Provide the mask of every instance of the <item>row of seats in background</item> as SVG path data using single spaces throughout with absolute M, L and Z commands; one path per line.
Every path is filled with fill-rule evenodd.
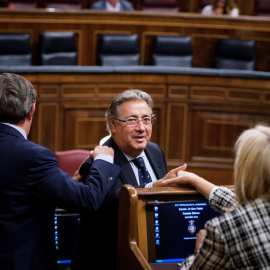
M 137 35 L 102 35 L 101 38 L 99 54 L 99 64 L 103 66 L 135 66 L 140 64 L 140 52 L 138 39 Z M 153 41 L 152 60 L 152 64 L 156 66 L 187 67 L 192 67 L 193 58 L 192 49 L 192 42 L 190 36 L 156 36 Z M 255 42 L 251 40 L 223 39 L 219 39 L 217 45 L 214 64 L 213 68 L 228 69 L 251 70 L 255 70 Z
M 80 9 L 91 8 L 92 4 L 98 0 L 11 0 L 10 2 L 17 8 L 50 8 L 73 9 Z M 170 11 L 177 12 L 182 11 L 180 8 L 180 0 L 138 0 L 134 1 L 130 1 L 133 5 L 135 10 L 149 10 Z M 254 6 L 253 15 L 262 16 L 260 15 L 266 16 L 270 16 L 270 0 L 254 0 Z M 212 0 L 198 0 L 198 8 L 197 12 L 201 12 L 202 8 L 207 5 L 211 4 Z
M 126 34 L 119 35 L 115 34 L 101 35 L 98 57 L 99 61 L 98 65 L 105 66 L 135 66 L 140 65 L 140 48 L 137 34 L 130 35 Z M 38 57 L 38 65 L 77 65 L 77 52 L 74 32 L 45 32 L 40 35 Z M 156 36 L 154 40 L 152 54 L 152 64 L 157 66 L 192 67 L 193 58 L 191 37 L 187 36 Z M 215 62 L 213 68 L 231 69 L 248 70 L 254 70 L 255 66 L 255 42 L 251 40 L 219 39 L 217 45 L 215 57 Z M 0 35 L 0 66 L 23 65 L 27 66 L 32 65 L 32 57 L 29 33 L 10 34 L 4 33 Z

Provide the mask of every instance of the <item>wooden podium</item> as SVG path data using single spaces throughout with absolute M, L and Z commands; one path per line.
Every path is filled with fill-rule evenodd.
M 179 269 L 178 263 L 159 263 L 149 262 L 149 250 L 147 230 L 147 205 L 152 202 L 157 201 L 174 201 L 197 197 L 200 198 L 205 198 L 193 188 L 176 187 L 152 188 L 135 188 L 130 185 L 124 185 L 120 191 L 119 206 L 119 223 L 117 269 L 121 270 L 160 269 L 174 270 Z M 227 187 L 231 188 L 233 187 L 229 186 Z

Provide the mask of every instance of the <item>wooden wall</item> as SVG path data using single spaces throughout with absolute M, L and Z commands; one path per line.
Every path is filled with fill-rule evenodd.
M 189 168 L 217 184 L 232 184 L 233 144 L 238 135 L 251 124 L 262 121 L 269 122 L 270 88 L 269 80 L 265 79 L 238 78 L 231 76 L 211 76 L 183 74 L 127 73 L 55 73 L 21 73 L 33 83 L 38 91 L 38 107 L 31 133 L 30 139 L 54 151 L 78 148 L 92 149 L 107 132 L 105 128 L 104 113 L 112 98 L 118 93 L 126 89 L 135 88 L 147 91 L 154 98 L 157 120 L 153 127 L 152 141 L 159 143 L 166 154 L 169 169 L 187 162 Z M 153 36 L 158 35 L 191 35 L 193 45 L 194 67 L 205 68 L 212 68 L 215 43 L 218 38 L 254 39 L 256 43 L 257 60 L 256 71 L 270 71 L 270 19 L 245 16 L 234 18 L 225 16 L 219 17 L 208 17 L 197 14 L 183 13 L 127 12 L 112 13 L 92 10 L 47 12 L 39 8 L 38 10 L 0 10 L 0 32 L 30 32 L 34 63 L 37 50 L 39 34 L 45 31 L 72 31 L 76 33 L 79 59 L 79 66 L 96 66 L 96 55 L 100 35 L 107 33 L 136 33 L 139 37 L 141 49 L 141 65 L 149 65 Z
M 148 92 L 154 100 L 154 110 L 157 120 L 153 126 L 152 140 L 160 145 L 165 153 L 169 168 L 175 167 L 187 162 L 189 168 L 216 183 L 223 184 L 231 184 L 234 154 L 233 149 L 234 142 L 240 133 L 251 125 L 260 122 L 269 123 L 270 111 L 270 85 L 268 80 L 194 75 L 117 73 L 99 74 L 66 74 L 24 74 L 35 86 L 38 91 L 38 104 L 30 139 L 54 151 L 78 148 L 91 149 L 107 134 L 105 127 L 104 113 L 111 100 L 116 94 L 128 89 L 137 88 Z

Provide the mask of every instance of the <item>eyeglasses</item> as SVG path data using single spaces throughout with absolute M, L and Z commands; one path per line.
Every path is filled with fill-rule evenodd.
M 113 117 L 114 119 L 118 121 L 127 123 L 128 126 L 136 126 L 141 120 L 144 125 L 152 125 L 156 119 L 154 115 L 151 117 L 145 117 L 141 119 L 140 119 L 133 117 L 127 118 L 126 120 L 122 120 L 115 117 Z

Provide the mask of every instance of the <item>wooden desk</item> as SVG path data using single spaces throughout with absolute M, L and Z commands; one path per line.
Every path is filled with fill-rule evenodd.
M 177 269 L 177 263 L 165 264 L 150 264 L 148 258 L 147 226 L 146 221 L 146 201 L 150 201 L 159 200 L 163 201 L 170 200 L 180 200 L 185 196 L 192 194 L 198 194 L 193 188 L 152 188 L 154 189 L 135 188 L 129 185 L 124 185 L 120 191 L 119 214 L 119 225 L 117 270 L 127 270 L 125 269 L 134 270 L 168 269 L 170 270 Z M 228 186 L 228 188 L 233 189 L 233 186 Z

